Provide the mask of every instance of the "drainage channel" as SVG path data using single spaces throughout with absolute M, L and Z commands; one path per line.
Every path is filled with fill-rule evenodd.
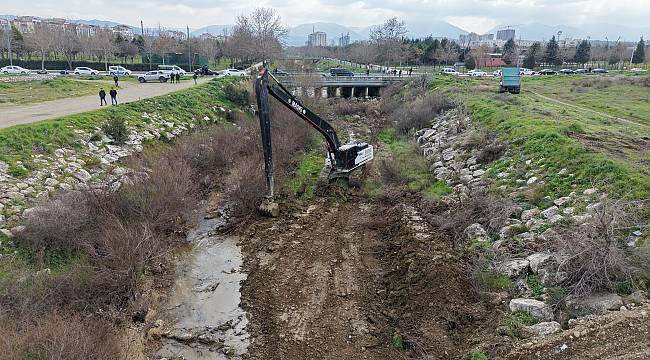
M 178 265 L 178 274 L 174 285 L 162 310 L 164 320 L 159 323 L 162 346 L 155 354 L 155 358 L 181 358 L 189 360 L 218 359 L 232 359 L 245 354 L 250 343 L 249 335 L 246 330 L 247 320 L 246 314 L 240 306 L 240 282 L 246 279 L 246 274 L 241 271 L 242 254 L 236 237 L 217 235 L 218 229 L 227 223 L 223 217 L 207 219 L 204 210 L 200 215 L 197 226 L 188 233 L 187 240 L 194 245 L 194 249 L 190 256 Z

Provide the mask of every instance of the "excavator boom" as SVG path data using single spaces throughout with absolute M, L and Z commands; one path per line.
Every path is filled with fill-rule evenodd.
M 366 143 L 352 142 L 342 145 L 333 127 L 326 121 L 305 106 L 293 95 L 264 68 L 257 79 L 255 85 L 264 156 L 267 187 L 267 204 L 271 204 L 273 195 L 273 169 L 271 135 L 271 124 L 269 104 L 269 94 L 293 112 L 319 132 L 326 140 L 328 147 L 328 154 L 326 165 L 329 180 L 342 177 L 349 177 L 350 172 L 364 165 L 374 158 L 373 146 Z

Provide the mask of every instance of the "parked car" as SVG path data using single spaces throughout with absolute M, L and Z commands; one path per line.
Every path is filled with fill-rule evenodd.
M 276 68 L 277 69 L 272 70 L 272 72 L 271 73 L 276 76 L 288 76 L 289 74 L 287 72 Z
M 530 76 L 531 75 L 535 75 L 535 72 L 533 70 L 526 68 L 520 68 L 520 75 L 526 75 Z
M 30 70 L 23 68 L 19 66 L 6 66 L 1 68 L 0 69 L 0 73 L 7 74 L 26 74 L 30 72 Z
M 112 76 L 116 75 L 121 76 L 130 76 L 132 73 L 132 71 L 125 68 L 121 66 L 109 66 L 109 74 Z
M 607 70 L 598 68 L 599 69 L 594 69 L 590 72 L 597 74 L 605 74 L 609 72 Z
M 630 70 L 630 71 L 637 72 L 645 72 L 648 70 L 641 68 L 633 68 L 631 69 Z
M 59 73 L 61 75 L 66 75 L 70 74 L 70 71 L 65 69 L 64 70 L 60 70 Z
M 487 75 L 488 74 L 484 71 L 477 69 L 472 70 L 468 71 L 468 75 L 472 76 L 473 77 L 483 77 Z
M 49 71 L 46 69 L 41 69 L 35 72 L 38 74 L 49 74 Z
M 354 72 L 353 74 L 350 70 L 342 68 L 330 68 L 329 73 L 330 71 L 330 76 L 354 76 Z
M 457 71 L 453 68 L 446 67 L 441 70 L 441 74 L 446 75 L 459 75 L 459 72 Z
M 90 75 L 94 76 L 99 74 L 99 71 L 93 69 L 88 67 L 76 67 L 73 72 L 76 75 Z
M 218 75 L 218 71 L 213 70 L 211 69 L 206 65 L 205 65 L 200 68 L 196 69 L 194 72 L 199 75 L 205 75 L 203 76 L 212 75 Z
M 496 70 L 492 72 L 493 76 L 498 77 L 500 77 L 502 73 L 502 71 L 500 70 Z
M 158 67 L 159 71 L 163 71 L 168 74 L 175 74 L 179 73 L 181 75 L 185 75 L 186 71 L 176 65 L 158 65 Z
M 244 71 L 232 68 L 222 70 L 220 74 L 223 76 L 239 76 L 243 77 L 249 75 Z
M 575 74 L 574 70 L 570 69 L 562 69 L 558 71 L 558 73 L 567 75 L 571 74 Z
M 552 69 L 543 69 L 539 71 L 540 76 L 541 75 L 556 75 L 557 73 L 558 72 Z
M 579 74 L 585 74 L 589 72 L 587 69 L 578 69 L 574 71 L 574 73 Z
M 158 81 L 162 83 L 166 82 L 170 79 L 171 73 L 161 70 L 153 70 L 155 71 L 150 71 L 145 73 L 138 76 L 138 80 L 140 83 L 144 83 L 150 81 Z

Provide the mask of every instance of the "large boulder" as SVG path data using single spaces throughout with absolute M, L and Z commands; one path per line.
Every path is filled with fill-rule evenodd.
M 529 265 L 529 261 L 525 259 L 511 259 L 503 262 L 497 266 L 498 272 L 506 275 L 511 278 L 515 278 L 522 277 L 527 274 Z
M 480 242 L 484 242 L 489 240 L 488 234 L 481 224 L 475 223 L 468 226 L 464 231 L 465 235 L 467 236 L 468 240 L 473 241 L 475 240 Z
M 520 331 L 521 336 L 526 337 L 543 337 L 551 335 L 561 331 L 562 329 L 560 323 L 553 321 L 548 322 L 541 322 L 537 324 L 530 326 L 524 326 Z
M 588 296 L 579 298 L 573 297 L 567 298 L 566 303 L 568 309 L 576 315 L 599 314 L 605 313 L 608 310 L 618 310 L 624 305 L 623 300 L 619 295 L 612 293 L 597 293 Z
M 551 267 L 557 267 L 557 262 L 556 257 L 549 253 L 535 253 L 530 255 L 526 258 L 529 262 L 531 270 L 533 274 L 538 274 L 540 269 L 547 269 Z
M 552 206 L 541 212 L 541 215 L 546 219 L 550 219 L 559 214 L 559 210 L 557 206 Z
M 525 298 L 515 298 L 510 301 L 509 306 L 510 311 L 514 313 L 518 311 L 522 311 L 527 313 L 539 320 L 548 321 L 553 320 L 553 313 L 550 305 L 538 300 Z

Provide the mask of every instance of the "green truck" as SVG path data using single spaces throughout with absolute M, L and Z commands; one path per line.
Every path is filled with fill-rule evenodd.
M 507 67 L 501 69 L 500 82 L 499 93 L 503 93 L 507 91 L 514 94 L 520 94 L 520 88 L 521 82 L 520 67 Z

